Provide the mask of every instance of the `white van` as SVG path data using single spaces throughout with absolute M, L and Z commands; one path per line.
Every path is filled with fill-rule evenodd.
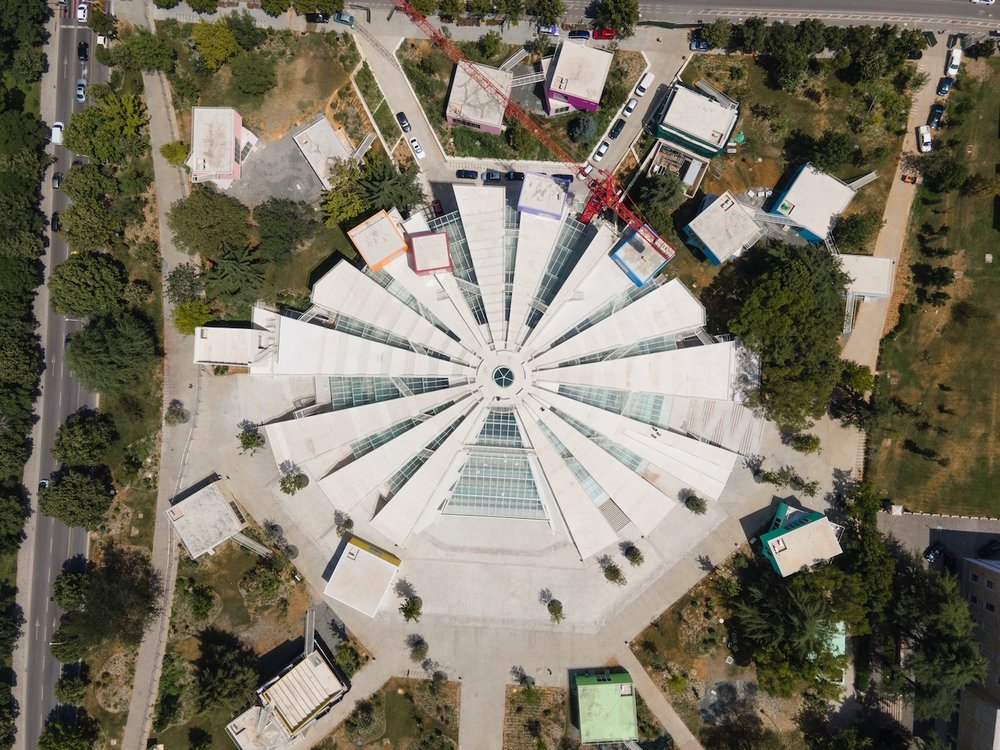
M 962 50 L 958 46 L 949 51 L 948 64 L 946 70 L 946 75 L 954 77 L 958 74 L 962 58 Z
M 636 86 L 635 91 L 636 96 L 641 97 L 645 95 L 655 79 L 654 73 L 646 73 Z

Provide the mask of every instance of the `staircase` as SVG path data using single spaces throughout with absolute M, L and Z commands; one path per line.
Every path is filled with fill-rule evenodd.
M 539 71 L 515 77 L 512 80 L 512 87 L 516 87 L 538 83 L 544 80 L 545 74 L 543 71 Z

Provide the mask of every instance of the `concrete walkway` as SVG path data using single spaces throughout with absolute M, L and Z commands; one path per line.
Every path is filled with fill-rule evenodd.
M 900 258 L 908 233 L 912 204 L 916 194 L 916 185 L 901 181 L 902 167 L 897 167 L 886 203 L 884 214 L 885 223 L 877 237 L 873 253 L 875 257 L 891 258 L 896 264 L 896 285 L 906 270 L 900 268 Z M 843 358 L 867 365 L 874 373 L 877 365 L 881 339 L 886 332 L 887 319 L 893 305 L 898 303 L 899 299 L 893 297 L 883 300 L 863 302 L 856 317 L 854 329 L 846 341 L 842 353 Z M 903 155 L 915 153 L 915 132 L 917 127 L 926 123 L 930 107 L 936 99 L 936 85 L 944 67 L 947 50 L 942 42 L 935 47 L 928 48 L 917 65 L 920 70 L 928 73 L 929 81 L 914 95 L 907 125 L 907 133 L 904 138 Z

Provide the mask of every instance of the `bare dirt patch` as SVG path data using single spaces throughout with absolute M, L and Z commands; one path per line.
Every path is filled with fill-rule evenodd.
M 122 713 L 128 709 L 130 700 L 135 664 L 135 654 L 130 652 L 118 652 L 111 656 L 97 671 L 94 681 L 95 695 L 101 707 L 105 710 L 112 713 Z
M 529 689 L 518 685 L 506 686 L 503 746 L 504 750 L 536 750 L 542 742 L 546 747 L 557 748 L 567 731 L 569 707 L 567 690 L 554 687 L 533 687 Z

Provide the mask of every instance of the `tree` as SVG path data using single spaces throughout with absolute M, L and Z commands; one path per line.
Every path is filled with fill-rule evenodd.
M 551 620 L 554 623 L 559 624 L 565 617 L 564 610 L 561 601 L 554 599 L 550 599 L 546 606 Z
M 799 433 L 792 436 L 792 448 L 799 453 L 807 454 L 818 453 L 821 446 L 821 441 L 819 437 L 815 435 L 802 433 Z
M 321 201 L 321 208 L 326 218 L 327 226 L 334 227 L 359 215 L 366 209 L 361 196 L 360 184 L 362 177 L 361 171 L 353 161 L 337 159 L 330 164 L 328 181 L 331 185 L 331 189 L 323 193 Z
M 197 727 L 193 727 L 188 730 L 188 741 L 187 746 L 189 750 L 210 750 L 213 740 L 212 735 L 204 729 Z
M 255 427 L 246 427 L 237 435 L 240 445 L 240 454 L 244 455 L 248 454 L 252 456 L 264 447 L 265 441 L 263 437 Z
M 291 0 L 262 0 L 261 7 L 264 12 L 273 17 L 277 17 L 286 12 L 289 8 L 291 4 Z
M 731 42 L 733 35 L 733 28 L 731 22 L 725 19 L 721 18 L 701 27 L 700 35 L 703 40 L 707 42 L 712 49 L 727 49 L 731 46 Z
M 238 308 L 255 302 L 264 280 L 264 272 L 258 255 L 253 248 L 226 248 L 218 256 L 206 275 L 206 287 L 211 295 L 219 298 L 225 305 Z
M 199 692 L 199 702 L 202 709 L 214 706 L 234 707 L 250 701 L 258 679 L 255 656 L 249 648 L 233 634 L 210 627 L 200 634 L 200 655 L 196 663 L 196 681 Z
M 359 195 L 367 208 L 388 210 L 394 206 L 406 215 L 416 206 L 422 205 L 427 201 L 419 181 L 419 170 L 413 165 L 400 172 L 390 160 L 380 154 L 368 156 L 358 187 Z
M 336 646 L 333 653 L 334 661 L 343 673 L 349 678 L 361 667 L 362 663 L 361 657 L 357 649 L 348 641 L 343 641 Z
M 38 750 L 93 750 L 96 741 L 99 733 L 95 722 L 87 716 L 85 711 L 81 709 L 74 718 L 73 723 L 56 719 L 51 719 L 46 722 L 38 739 Z
M 809 418 L 818 418 L 823 414 L 840 373 L 840 339 L 844 312 L 843 291 L 848 280 L 829 251 L 815 247 L 797 248 L 776 245 L 746 255 L 727 265 L 702 297 L 712 311 L 713 325 L 718 325 L 740 337 L 743 344 L 758 355 L 760 365 L 759 400 L 772 419 L 794 432 L 805 426 Z
M 84 154 L 101 163 L 120 164 L 130 156 L 142 155 L 149 146 L 141 134 L 148 118 L 145 106 L 139 96 L 111 91 L 96 100 L 96 104 L 74 113 L 66 129 L 64 139 L 66 147 L 79 154 Z
M 276 62 L 271 55 L 259 52 L 245 52 L 234 57 L 230 63 L 230 68 L 234 86 L 241 92 L 250 96 L 260 96 L 275 87 L 277 83 Z
M 577 116 L 570 121 L 567 130 L 569 138 L 575 143 L 586 143 L 592 138 L 596 131 L 596 121 L 594 117 L 588 113 Z
M 672 214 L 685 199 L 684 186 L 677 174 L 669 170 L 665 170 L 659 174 L 645 179 L 642 183 L 638 193 L 638 204 L 652 227 L 660 233 L 664 233 L 672 229 Z
M 113 418 L 108 414 L 103 414 L 85 407 L 68 416 L 58 429 L 54 438 L 51 451 L 54 458 L 64 465 L 73 467 L 96 466 L 104 463 L 108 452 L 117 435 Z
M 427 657 L 429 650 L 429 646 L 424 638 L 418 635 L 414 635 L 407 639 L 410 650 L 410 657 L 411 661 L 418 664 L 423 662 Z
M 204 281 L 199 269 L 189 263 L 182 263 L 169 272 L 166 278 L 166 294 L 170 302 L 176 305 L 200 297 L 204 291 Z
M 117 19 L 111 14 L 105 11 L 101 7 L 97 6 L 91 8 L 88 18 L 87 24 L 96 34 L 112 38 L 117 37 Z
M 173 312 L 173 323 L 176 330 L 185 335 L 193 335 L 196 328 L 203 326 L 214 318 L 213 312 L 209 304 L 204 299 L 193 299 L 178 303 Z
M 112 497 L 106 484 L 103 480 L 76 470 L 70 470 L 58 479 L 39 491 L 39 509 L 46 515 L 56 518 L 72 527 L 81 527 L 94 532 L 100 527 L 111 504 Z
M 842 363 L 839 386 L 861 395 L 870 392 L 874 387 L 874 377 L 869 367 L 850 360 L 843 360 Z
M 65 613 L 82 609 L 85 605 L 89 587 L 90 575 L 89 571 L 64 570 L 56 576 L 53 582 L 53 587 L 51 598 Z
M 604 558 L 601 562 L 601 566 L 603 571 L 604 577 L 610 582 L 616 585 L 625 585 L 626 579 L 620 567 L 608 558 Z
M 314 209 L 309 204 L 278 198 L 272 198 L 254 208 L 253 218 L 257 225 L 259 243 L 256 249 L 262 259 L 273 262 L 282 261 L 294 252 L 305 241 L 311 238 L 317 230 L 317 223 Z
M 164 421 L 167 425 L 174 426 L 185 423 L 189 420 L 190 416 L 189 412 L 185 409 L 182 402 L 176 399 L 171 401 L 164 413 Z
M 242 49 L 249 52 L 254 50 L 266 41 L 268 34 L 268 30 L 257 25 L 256 20 L 244 9 L 238 13 L 231 13 L 225 16 L 222 20 L 232 32 L 237 42 Z
M 416 596 L 408 596 L 400 606 L 399 611 L 403 616 L 405 621 L 409 621 L 418 622 L 422 614 L 422 601 L 420 597 Z
M 82 200 L 69 204 L 61 214 L 61 233 L 66 243 L 79 251 L 98 250 L 112 245 L 124 229 L 124 224 L 107 203 L 95 201 Z
M 157 363 L 158 355 L 155 339 L 146 320 L 131 312 L 125 312 L 93 319 L 71 339 L 66 349 L 67 361 L 74 372 L 87 387 L 102 394 L 111 395 L 127 392 L 148 384 Z
M 202 184 L 195 184 L 188 197 L 175 203 L 168 216 L 168 224 L 180 249 L 189 254 L 199 253 L 203 258 L 215 258 L 225 249 L 244 249 L 250 241 L 249 210 L 235 198 L 221 193 Z
M 485 61 L 489 61 L 496 57 L 502 52 L 504 44 L 502 36 L 497 31 L 490 31 L 480 37 L 476 44 L 481 57 Z
M 195 12 L 200 13 L 211 14 L 216 12 L 218 7 L 218 0 L 187 0 L 188 4 Z
M 925 185 L 934 192 L 942 193 L 957 190 L 965 184 L 969 176 L 969 170 L 964 160 L 956 158 L 953 153 L 943 150 L 938 150 L 920 157 L 916 163 L 916 167 L 923 177 Z
M 965 48 L 965 53 L 969 56 L 974 58 L 991 57 L 996 51 L 996 45 L 993 39 L 989 38 L 983 38 L 980 41 Z
M 189 155 L 189 147 L 182 141 L 173 141 L 173 142 L 162 145 L 160 151 L 161 155 L 166 159 L 171 166 L 178 167 L 184 165 Z
M 644 555 L 638 547 L 633 544 L 629 544 L 624 551 L 624 556 L 632 566 L 641 566 L 644 561 Z
M 526 10 L 528 15 L 535 17 L 539 23 L 547 25 L 552 25 L 557 23 L 560 18 L 566 14 L 567 8 L 564 0 L 530 0 L 526 4 Z
M 633 35 L 635 27 L 639 20 L 639 7 L 638 0 L 600 0 L 597 6 L 596 19 L 602 27 L 615 29 L 617 37 L 623 39 Z
M 229 59 L 239 53 L 241 49 L 231 29 L 222 21 L 212 22 L 200 21 L 192 27 L 191 38 L 196 49 L 204 61 L 207 68 L 211 71 L 215 71 L 222 67 Z
M 422 15 L 426 17 L 432 16 L 438 9 L 438 4 L 437 0 L 416 0 L 412 4 L 415 9 Z
M 852 138 L 847 133 L 827 128 L 820 137 L 813 142 L 812 149 L 812 161 L 820 170 L 831 171 L 851 161 L 854 157 L 856 146 Z
M 508 144 L 519 156 L 524 154 L 534 146 L 535 138 L 531 132 L 516 121 L 511 121 L 506 127 L 504 135 Z
M 20 83 L 29 85 L 40 80 L 43 72 L 47 66 L 47 56 L 39 49 L 20 47 L 14 51 L 11 67 L 11 71 L 15 79 Z
M 465 4 L 459 0 L 440 0 L 439 5 L 439 15 L 443 18 L 449 18 L 453 19 L 458 18 L 463 15 Z
M 127 70 L 139 69 L 145 71 L 159 70 L 168 73 L 173 71 L 176 59 L 176 52 L 170 42 L 152 33 L 144 28 L 132 29 L 124 33 L 118 43 L 110 48 L 110 56 L 111 65 Z
M 515 25 L 519 23 L 522 17 L 524 11 L 523 0 L 498 0 L 496 7 L 498 13 L 503 16 L 503 20 L 509 25 Z
M 75 706 L 81 704 L 84 698 L 86 689 L 90 682 L 87 678 L 85 671 L 78 675 L 62 674 L 55 685 L 55 695 L 58 702 L 64 705 Z
M 288 495 L 293 495 L 298 491 L 306 487 L 309 482 L 308 476 L 296 468 L 295 470 L 285 473 L 281 478 L 279 482 L 279 486 L 282 492 Z
M 53 308 L 58 314 L 85 317 L 109 313 L 120 308 L 120 302 L 125 283 L 125 275 L 120 265 L 109 256 L 95 253 L 83 253 L 71 256 L 52 271 L 48 283 Z
M 836 243 L 842 250 L 861 250 L 874 240 L 876 235 L 885 223 L 880 214 L 874 211 L 869 211 L 864 213 L 855 214 L 839 219 L 833 228 L 833 236 Z
M 685 507 L 693 513 L 697 515 L 702 515 L 706 513 L 708 506 L 705 499 L 693 493 L 688 495 L 685 501 Z

